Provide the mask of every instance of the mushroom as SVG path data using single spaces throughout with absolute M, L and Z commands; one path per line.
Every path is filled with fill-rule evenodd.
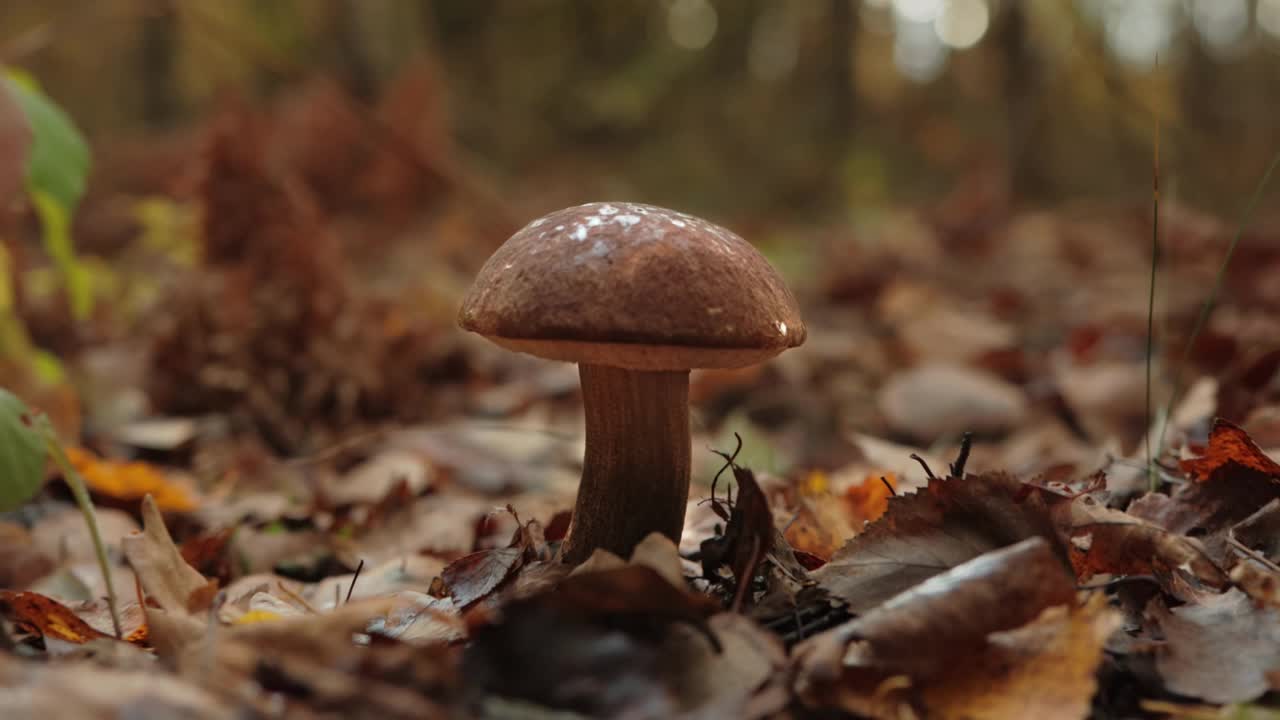
M 688 496 L 691 458 L 688 401 L 689 373 L 692 368 L 736 368 L 758 363 L 803 342 L 807 334 L 794 297 L 767 259 L 741 237 L 708 221 L 661 207 L 628 203 L 593 203 L 563 209 L 534 220 L 510 237 L 483 266 L 461 305 L 459 324 L 503 347 L 544 358 L 578 363 L 585 413 L 585 456 L 581 482 L 563 555 L 566 562 L 580 563 L 601 547 L 625 558 L 639 541 L 655 530 L 679 543 Z

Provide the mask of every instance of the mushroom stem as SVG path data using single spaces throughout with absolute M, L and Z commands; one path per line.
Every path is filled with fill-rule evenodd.
M 564 554 L 564 561 L 575 564 L 585 561 L 597 547 L 626 558 L 645 536 L 657 530 L 678 544 L 682 532 L 689 485 L 691 458 L 688 401 L 689 371 L 639 371 L 592 364 L 579 365 L 585 412 L 585 452 L 583 473 Z

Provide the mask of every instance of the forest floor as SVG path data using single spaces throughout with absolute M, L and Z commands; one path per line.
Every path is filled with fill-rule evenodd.
M 626 559 L 600 553 L 575 569 L 558 561 L 583 460 L 582 412 L 575 367 L 510 353 L 456 328 L 456 305 L 479 264 L 516 227 L 578 191 L 544 189 L 513 206 L 435 145 L 406 144 L 394 102 L 374 116 L 354 115 L 322 84 L 263 115 L 234 107 L 198 131 L 103 154 L 76 227 L 81 252 L 95 259 L 100 298 L 89 320 L 73 321 L 60 292 L 41 291 L 39 272 L 29 274 L 21 314 L 34 342 L 60 357 L 72 382 L 48 385 L 14 370 L 4 384 L 54 422 L 97 507 L 122 622 L 117 639 L 92 543 L 56 471 L 31 501 L 0 516 L 0 708 L 4 717 L 983 718 L 1280 718 L 1280 464 L 1280 226 L 1263 217 L 1246 228 L 1211 315 L 1192 337 L 1235 232 L 1234 224 L 1173 206 L 1161 208 L 1153 358 L 1146 357 L 1152 255 L 1150 208 L 1089 206 L 1016 213 L 974 188 L 933 207 L 868 210 L 856 222 L 797 228 L 753 218 L 721 220 L 760 245 L 796 288 L 810 333 L 807 343 L 757 367 L 693 373 L 693 484 L 680 546 L 654 535 Z

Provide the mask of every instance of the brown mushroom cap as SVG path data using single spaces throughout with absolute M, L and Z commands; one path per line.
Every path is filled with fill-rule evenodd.
M 660 207 L 630 203 L 591 203 L 557 211 L 529 223 L 499 248 L 480 271 L 462 305 L 458 321 L 463 328 L 481 334 L 504 347 L 552 359 L 646 370 L 678 370 L 702 367 L 738 367 L 764 360 L 803 342 L 807 334 L 794 297 L 775 270 L 755 248 L 731 231 L 696 217 Z

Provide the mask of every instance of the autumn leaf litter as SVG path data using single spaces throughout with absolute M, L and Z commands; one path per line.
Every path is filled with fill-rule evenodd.
M 695 484 L 680 545 L 652 535 L 625 558 L 599 552 L 575 569 L 559 561 L 581 457 L 577 401 L 563 372 L 471 344 L 452 330 L 446 297 L 412 298 L 446 310 L 422 323 L 344 264 L 377 232 L 336 188 L 354 172 L 367 202 L 385 210 L 437 202 L 444 231 L 485 239 L 485 224 L 436 177 L 429 182 L 374 151 L 336 170 L 318 162 L 304 136 L 277 147 L 298 107 L 267 119 L 238 108 L 216 121 L 204 149 L 193 153 L 204 256 L 199 281 L 174 290 L 142 363 L 155 417 L 101 427 L 73 455 L 98 504 L 121 604 L 123 638 L 114 636 L 92 554 L 56 482 L 0 526 L 0 714 L 35 717 L 229 717 L 1024 718 L 1144 717 L 1210 706 L 1270 705 L 1280 676 L 1280 466 L 1263 448 L 1280 447 L 1280 391 L 1258 378 L 1276 363 L 1246 350 L 1194 354 L 1195 369 L 1221 378 L 1174 409 L 1167 443 L 1148 467 L 1140 439 L 1153 431 L 1133 393 L 1141 312 L 1099 290 L 1130 280 L 1089 222 L 1066 216 L 1010 218 L 1000 235 L 1013 254 L 1036 254 L 1022 273 L 1001 273 L 977 257 L 968 272 L 944 266 L 945 236 L 917 219 L 911 247 L 868 241 L 865 262 L 832 266 L 810 298 L 813 341 L 759 370 L 695 375 Z M 344 132 L 346 98 L 316 87 L 294 101 Z M 1216 332 L 1258 333 L 1267 309 L 1231 303 Z M 1203 284 L 1213 257 L 1182 247 L 1181 287 Z M 433 288 L 460 287 L 463 278 L 435 265 Z M 292 156 L 283 176 L 256 149 Z M 1122 232 L 1135 222 L 1123 212 L 1107 220 Z M 912 273 L 873 274 L 874 260 Z

